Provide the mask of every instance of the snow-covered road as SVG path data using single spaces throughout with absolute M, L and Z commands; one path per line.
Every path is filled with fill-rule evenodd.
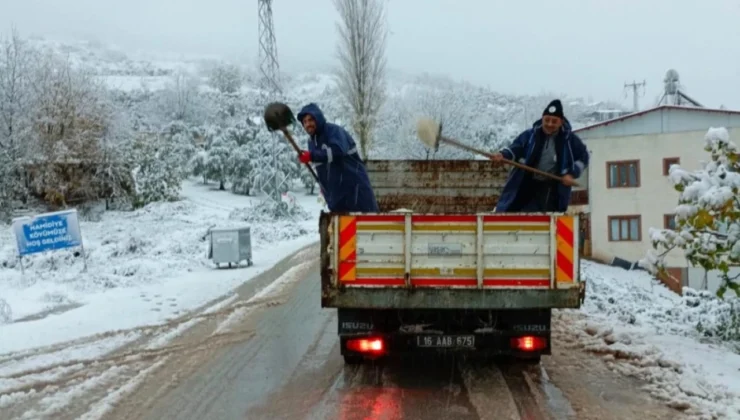
M 12 411 L 19 418 L 67 418 L 71 415 L 97 419 L 138 383 L 151 384 L 144 377 L 179 359 L 193 364 L 225 346 L 255 339 L 253 329 L 244 327 L 257 308 L 285 303 L 282 288 L 298 280 L 298 273 L 315 259 L 317 250 L 312 246 L 292 257 L 284 258 L 315 242 L 319 205 L 317 197 L 296 193 L 298 203 L 310 212 L 304 220 L 275 222 L 253 217 L 250 224 L 242 220 L 251 213 L 240 209 L 254 204 L 254 200 L 194 183 L 185 183 L 183 202 L 152 205 L 133 213 L 106 212 L 99 221 L 82 223 L 90 270 L 82 273 L 82 264 L 69 253 L 59 252 L 35 256 L 29 260 L 24 278 L 15 263 L 15 251 L 9 229 L 1 231 L 0 297 L 11 305 L 13 321 L 0 327 L 0 419 Z M 685 416 L 700 418 L 740 418 L 740 362 L 738 343 L 732 341 L 732 300 L 724 301 L 690 290 L 682 297 L 673 294 L 644 272 L 624 270 L 584 261 L 581 274 L 588 283 L 586 302 L 580 310 L 555 311 L 553 323 L 556 354 L 542 362 L 547 374 L 576 411 L 579 405 L 607 414 L 609 405 L 599 400 L 617 392 L 629 400 L 636 411 L 642 403 L 661 411 L 639 398 L 651 398 Z M 254 241 L 254 267 L 216 271 L 206 257 L 207 244 L 203 238 L 209 227 L 251 224 Z M 623 391 L 617 378 L 600 385 L 595 379 L 608 374 L 631 379 L 632 391 Z M 592 383 L 571 373 L 577 369 L 599 372 Z M 317 301 L 300 307 L 309 315 L 321 310 Z M 584 387 L 599 387 L 601 394 L 577 394 Z M 477 393 L 468 395 L 472 404 Z
M 316 241 L 317 221 L 321 206 L 316 196 L 294 193 L 297 203 L 306 211 L 291 220 L 276 221 L 269 215 L 258 212 L 259 199 L 236 195 L 194 182 L 184 182 L 182 202 L 156 203 L 134 212 L 105 212 L 98 220 L 81 223 L 87 258 L 88 269 L 84 271 L 82 261 L 71 252 L 61 251 L 31 256 L 24 262 L 26 270 L 23 276 L 18 265 L 15 243 L 9 228 L 0 229 L 0 298 L 9 308 L 9 319 L 0 328 L 0 410 L 44 389 L 42 400 L 53 399 L 42 405 L 54 413 L 64 406 L 63 400 L 73 400 L 75 396 L 66 392 L 48 392 L 61 384 L 73 384 L 93 372 L 84 368 L 92 364 L 109 366 L 111 371 L 132 368 L 128 363 L 118 366 L 126 349 L 131 349 L 136 355 L 126 356 L 124 360 L 148 359 L 157 354 L 182 332 L 213 315 L 203 315 L 203 311 L 214 313 L 237 298 L 236 290 L 268 272 L 281 260 Z M 216 269 L 207 257 L 208 244 L 205 238 L 210 227 L 251 226 L 254 266 L 231 269 Z M 105 375 L 114 374 L 100 369 L 96 380 L 105 381 Z M 77 388 L 96 385 L 78 384 Z

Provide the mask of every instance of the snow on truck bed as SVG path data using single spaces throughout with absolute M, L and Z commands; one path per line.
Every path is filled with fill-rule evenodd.
M 53 344 L 109 331 L 163 323 L 224 295 L 254 276 L 268 269 L 284 257 L 317 240 L 318 217 L 321 207 L 316 196 L 308 196 L 301 192 L 293 193 L 303 212 L 292 221 L 276 221 L 270 216 L 254 212 L 260 199 L 236 195 L 186 180 L 183 186 L 183 201 L 168 203 L 155 203 L 133 212 L 104 212 L 98 222 L 80 222 L 89 269 L 84 273 L 82 258 L 66 250 L 35 255 L 25 259 L 25 277 L 20 274 L 14 237 L 8 225 L 0 227 L 0 302 L 5 301 L 9 306 L 4 323 L 0 312 L 0 354 Z M 206 237 L 209 227 L 251 226 L 254 266 L 217 270 L 207 257 L 208 243 Z

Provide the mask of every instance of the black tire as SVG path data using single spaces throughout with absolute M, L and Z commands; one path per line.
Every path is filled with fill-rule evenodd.
M 364 364 L 364 357 L 359 355 L 351 354 L 344 354 L 343 356 L 345 364 L 348 365 L 359 365 Z

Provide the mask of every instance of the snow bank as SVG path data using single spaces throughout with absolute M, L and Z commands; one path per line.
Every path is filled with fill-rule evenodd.
M 312 219 L 312 215 L 307 212 L 300 206 L 291 206 L 284 202 L 277 203 L 270 201 L 264 201 L 244 208 L 236 209 L 229 214 L 230 221 L 238 221 L 245 222 L 251 225 L 251 233 L 253 240 L 258 240 L 272 242 L 293 239 L 308 233 L 308 231 L 298 223 L 307 221 Z
M 581 311 L 561 311 L 556 315 L 572 333 L 572 345 L 602 356 L 612 370 L 641 379 L 647 383 L 645 390 L 671 407 L 705 418 L 740 418 L 740 348 L 740 341 L 730 341 L 734 334 L 727 326 L 734 306 L 735 314 L 739 314 L 736 300 L 722 301 L 709 295 L 688 289 L 683 297 L 674 294 L 644 271 L 626 271 L 619 268 L 583 261 L 581 275 L 587 282 L 586 300 Z
M 276 220 L 264 211 L 265 205 L 255 198 L 234 195 L 228 192 L 212 190 L 208 187 L 188 185 L 184 190 L 185 199 L 177 202 L 154 203 L 134 212 L 105 212 L 97 222 L 81 221 L 81 225 L 88 269 L 84 271 L 83 256 L 78 250 L 65 250 L 34 255 L 24 258 L 25 276 L 21 274 L 14 237 L 9 226 L 0 226 L 0 322 L 16 321 L 48 311 L 88 304 L 91 296 L 113 289 L 147 286 L 185 274 L 214 269 L 211 261 L 207 258 L 209 229 L 215 227 L 251 226 L 253 252 L 271 248 L 285 240 L 307 237 L 316 233 L 320 208 L 313 197 L 298 194 L 299 202 L 292 211 L 293 219 Z M 238 217 L 247 213 L 250 217 Z M 260 265 L 256 257 L 255 264 Z

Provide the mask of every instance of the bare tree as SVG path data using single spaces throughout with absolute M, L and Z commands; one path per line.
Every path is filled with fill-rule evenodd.
M 104 100 L 103 86 L 91 73 L 75 69 L 70 61 L 50 53 L 43 56 L 39 62 L 33 78 L 34 99 L 33 114 L 33 141 L 27 145 L 34 158 L 28 167 L 33 176 L 32 186 L 49 204 L 65 207 L 70 199 L 85 200 L 99 197 L 99 180 L 95 176 L 96 167 L 103 159 L 101 139 L 105 138 L 111 119 L 110 110 Z
M 164 93 L 164 106 L 169 117 L 175 120 L 190 120 L 195 112 L 195 103 L 197 100 L 198 80 L 193 76 L 183 71 L 177 71 L 173 76 Z
M 352 111 L 352 127 L 358 138 L 362 156 L 366 159 L 371 146 L 372 133 L 381 106 L 385 98 L 385 50 L 387 34 L 385 23 L 385 9 L 382 0 L 333 0 L 340 16 L 340 21 L 337 25 L 339 34 L 338 55 L 341 64 L 338 75 L 340 92 Z

